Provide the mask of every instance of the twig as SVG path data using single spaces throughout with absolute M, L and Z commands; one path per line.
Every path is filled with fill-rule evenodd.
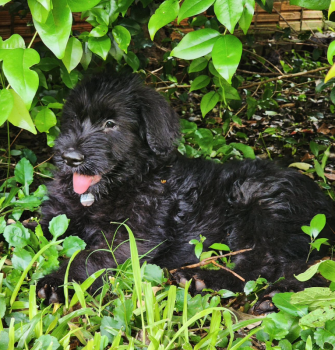
M 247 52 L 253 55 L 259 59 L 262 64 L 262 62 L 263 60 L 269 64 L 275 69 L 282 75 L 283 73 L 279 68 L 269 61 L 255 53 L 246 49 L 243 49 L 243 51 Z M 264 66 L 267 68 L 269 67 Z
M 163 87 L 155 89 L 156 91 L 167 90 L 165 89 L 180 88 L 189 88 L 192 86 L 190 85 L 173 85 L 175 86 L 171 86 Z
M 268 79 L 263 81 L 254 83 L 247 85 L 239 87 L 238 89 L 248 89 L 251 87 L 264 84 L 273 81 L 277 81 L 283 79 L 288 79 L 294 77 L 306 75 L 320 71 L 329 69 L 329 67 L 322 67 L 314 70 L 302 72 L 291 74 L 286 74 L 273 78 Z
M 219 264 L 214 261 L 212 261 L 212 264 L 231 273 L 236 277 L 238 278 L 244 282 L 245 282 L 245 279 L 233 271 L 224 266 L 223 266 Z
M 188 269 L 197 267 L 204 266 L 211 263 L 211 262 L 223 257 L 232 256 L 239 254 L 241 254 L 245 252 L 250 251 L 253 249 L 251 248 L 247 248 L 249 249 L 245 249 L 234 252 L 232 252 L 222 255 L 207 258 L 198 263 L 186 266 L 185 266 L 175 269 L 169 271 L 171 274 L 176 272 L 178 270 Z
M 237 71 L 248 74 L 258 75 L 262 76 L 266 76 L 279 75 L 283 73 L 278 73 L 274 72 L 270 73 L 265 73 L 255 72 L 239 69 L 237 69 Z
M 49 158 L 38 164 L 34 167 L 34 169 L 47 162 L 53 158 L 54 154 L 52 154 Z

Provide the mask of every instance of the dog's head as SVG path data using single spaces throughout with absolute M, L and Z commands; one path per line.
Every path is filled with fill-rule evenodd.
M 173 150 L 179 134 L 179 121 L 177 115 L 161 95 L 144 85 L 136 75 L 110 77 L 103 74 L 84 79 L 70 94 L 64 107 L 62 121 L 61 133 L 56 143 L 55 150 L 55 161 L 60 173 L 73 179 L 74 190 L 79 194 L 89 192 L 95 195 L 108 191 L 109 186 L 122 184 L 132 178 L 140 176 L 166 159 Z

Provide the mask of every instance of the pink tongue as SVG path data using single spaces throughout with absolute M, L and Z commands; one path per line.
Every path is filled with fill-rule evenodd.
M 90 186 L 92 183 L 94 176 L 81 175 L 77 173 L 74 173 L 73 176 L 73 188 L 76 193 L 81 194 L 82 194 L 87 191 L 87 190 Z

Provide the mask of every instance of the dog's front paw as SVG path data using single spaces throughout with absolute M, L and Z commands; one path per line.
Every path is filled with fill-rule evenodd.
M 62 285 L 63 285 L 64 281 L 58 278 L 56 278 L 52 276 L 47 276 L 43 278 L 37 283 L 37 296 L 42 299 L 45 299 L 45 302 L 47 305 L 57 303 L 62 303 L 65 301 L 64 297 L 64 293 Z
M 205 281 L 201 277 L 197 272 L 190 270 L 184 269 L 186 270 L 179 270 L 174 273 L 173 273 L 172 277 L 173 279 L 179 286 L 184 288 L 187 282 L 192 279 L 192 280 L 191 284 L 189 288 L 189 292 L 194 295 L 194 294 L 201 293 L 203 289 L 207 288 Z

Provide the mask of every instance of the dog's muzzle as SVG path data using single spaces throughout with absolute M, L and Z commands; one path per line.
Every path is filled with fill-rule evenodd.
M 72 148 L 67 149 L 69 150 L 63 152 L 61 156 L 64 160 L 67 165 L 73 167 L 79 166 L 84 160 L 84 155 L 77 151 Z

